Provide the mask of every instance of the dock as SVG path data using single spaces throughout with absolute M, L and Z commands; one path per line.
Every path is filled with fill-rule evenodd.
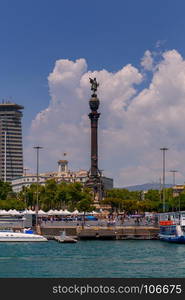
M 54 239 L 60 242 L 61 238 L 61 231 L 65 231 L 68 238 L 79 240 L 88 240 L 92 239 L 97 240 L 103 240 L 107 239 L 114 240 L 158 240 L 159 228 L 158 226 L 118 226 L 106 227 L 96 226 L 86 227 L 82 228 L 81 226 L 75 227 L 64 227 L 59 226 L 55 227 L 47 226 L 49 227 L 45 227 L 41 227 L 41 234 L 49 239 Z
M 101 228 L 86 228 L 78 232 L 78 238 L 81 239 L 100 239 L 125 240 L 151 240 L 158 239 L 158 237 L 159 229 L 155 227 L 132 226 L 124 226 L 126 227 L 121 227 Z
M 70 236 L 64 236 L 66 237 L 60 236 L 56 236 L 55 235 L 54 240 L 60 243 L 76 243 L 77 241 L 78 240 Z

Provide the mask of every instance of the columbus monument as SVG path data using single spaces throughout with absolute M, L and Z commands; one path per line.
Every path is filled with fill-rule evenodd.
M 91 167 L 89 173 L 88 179 L 86 183 L 86 186 L 92 188 L 94 193 L 94 202 L 97 203 L 102 199 L 104 190 L 101 171 L 98 168 L 98 120 L 100 116 L 100 113 L 98 112 L 99 104 L 100 103 L 96 93 L 99 85 L 99 82 L 98 84 L 95 77 L 94 79 L 90 78 L 89 77 L 90 81 L 92 94 L 90 100 L 89 99 L 89 104 L 91 111 L 88 115 L 91 121 Z

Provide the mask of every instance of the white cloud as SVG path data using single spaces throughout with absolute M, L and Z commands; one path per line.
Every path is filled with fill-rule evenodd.
M 161 48 L 163 45 L 164 47 L 164 45 L 166 42 L 166 40 L 158 40 L 156 43 L 155 47 L 157 48 Z
M 71 169 L 90 168 L 90 122 L 88 118 L 89 109 L 88 102 L 91 93 L 89 81 L 89 77 L 96 77 L 100 84 L 98 92 L 101 116 L 99 122 L 99 167 L 104 170 L 104 174 L 114 177 L 116 186 L 121 186 L 159 180 L 161 175 L 162 155 L 159 149 L 164 145 L 170 148 L 167 154 L 167 170 L 174 168 L 180 171 L 177 177 L 179 181 L 184 182 L 184 175 L 185 139 L 184 135 L 185 121 L 185 62 L 181 55 L 174 49 L 163 53 L 161 61 L 153 68 L 152 54 L 146 51 L 142 63 L 143 68 L 153 70 L 153 76 L 148 87 L 138 92 L 139 86 L 143 80 L 143 76 L 139 70 L 131 65 L 126 65 L 120 70 L 114 73 L 105 70 L 90 72 L 87 68 L 87 62 L 83 59 L 79 59 L 74 62 L 67 60 L 58 60 L 52 72 L 48 78 L 51 100 L 49 106 L 43 111 L 38 114 L 32 123 L 28 144 L 25 151 L 26 165 L 34 165 L 34 157 L 30 155 L 30 147 L 35 144 L 39 144 L 44 147 L 40 161 L 42 170 L 56 169 L 56 163 L 63 153 L 67 151 Z M 172 181 L 170 172 L 166 181 Z
M 152 53 L 148 50 L 146 50 L 142 59 L 141 60 L 141 65 L 144 69 L 149 71 L 153 70 L 153 66 L 154 62 L 152 55 Z

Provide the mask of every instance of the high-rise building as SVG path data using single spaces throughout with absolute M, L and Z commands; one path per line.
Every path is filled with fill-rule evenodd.
M 8 101 L 0 103 L 0 180 L 6 181 L 10 181 L 15 178 L 23 175 L 23 157 L 22 136 L 22 127 L 21 122 L 22 114 L 21 110 L 25 108 L 20 105 Z

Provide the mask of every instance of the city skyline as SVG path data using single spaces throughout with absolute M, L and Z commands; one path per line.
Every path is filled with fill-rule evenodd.
M 24 166 L 36 171 L 36 158 L 32 147 L 39 144 L 44 147 L 40 161 L 41 171 L 54 170 L 56 161 L 62 157 L 62 153 L 67 152 L 69 161 L 73 169 L 90 169 L 90 143 L 89 134 L 90 126 L 88 118 L 88 103 L 90 96 L 88 77 L 95 75 L 100 83 L 99 93 L 101 116 L 99 138 L 99 167 L 104 170 L 106 176 L 114 178 L 115 186 L 124 186 L 154 181 L 158 182 L 162 172 L 162 159 L 159 147 L 170 147 L 166 159 L 166 171 L 177 168 L 176 183 L 184 183 L 185 171 L 183 164 L 185 155 L 184 134 L 185 93 L 184 89 L 185 65 L 184 57 L 185 45 L 185 39 L 183 32 L 185 24 L 183 13 L 184 2 L 180 1 L 181 5 L 177 6 L 171 1 L 158 2 L 138 1 L 117 1 L 115 5 L 110 1 L 100 1 L 94 1 L 92 6 L 83 1 L 76 3 L 72 1 L 56 1 L 54 6 L 50 1 L 39 1 L 31 4 L 20 1 L 2 4 L 0 23 L 1 41 L 1 69 L 0 73 L 1 85 L 1 98 L 8 99 L 25 107 L 23 122 Z M 171 174 L 167 171 L 166 182 L 171 183 Z

